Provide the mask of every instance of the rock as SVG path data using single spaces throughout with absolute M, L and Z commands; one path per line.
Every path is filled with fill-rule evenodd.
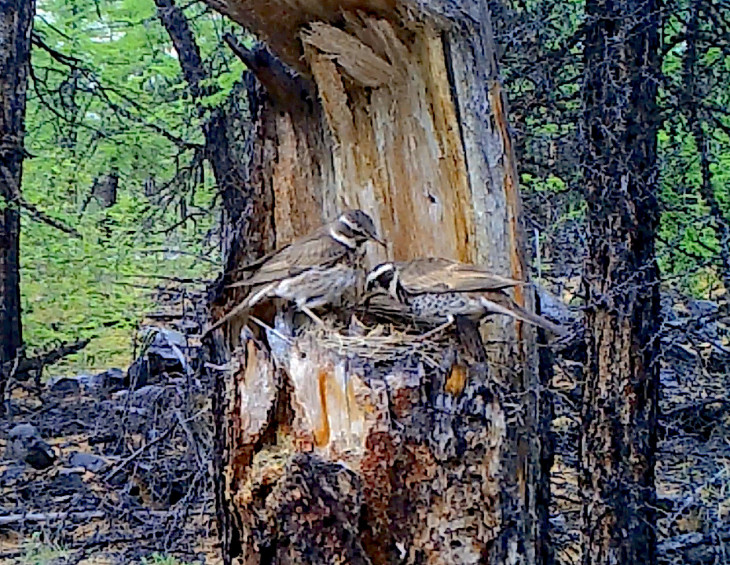
M 105 392 L 110 393 L 125 389 L 128 385 L 128 380 L 123 371 L 118 368 L 112 368 L 94 377 L 92 386 L 101 386 Z
M 70 465 L 74 467 L 81 467 L 90 472 L 97 473 L 104 469 L 107 465 L 107 462 L 101 457 L 93 454 L 81 452 L 72 452 L 69 458 Z
M 134 389 L 142 388 L 153 383 L 167 380 L 167 375 L 175 373 L 185 375 L 191 371 L 184 352 L 187 348 L 187 341 L 183 334 L 169 329 L 153 328 L 152 333 L 148 333 L 149 346 L 145 349 L 144 354 L 134 361 L 127 371 L 127 387 Z M 157 378 L 164 375 L 163 379 Z
M 69 377 L 65 376 L 56 376 L 50 378 L 47 383 L 46 386 L 50 394 L 59 397 L 63 397 L 76 396 L 82 393 L 82 385 L 81 376 L 73 376 Z
M 103 392 L 108 393 L 114 392 L 125 389 L 128 385 L 124 372 L 118 368 L 113 368 L 95 375 L 85 374 L 81 374 L 73 376 L 61 376 L 51 377 L 46 384 L 49 393 L 58 397 L 68 397 L 78 395 L 82 393 L 97 395 Z
M 176 358 L 175 354 L 166 353 L 167 350 L 173 346 L 175 346 L 181 350 L 185 349 L 187 346 L 187 339 L 182 333 L 172 330 L 164 328 L 156 328 L 156 334 L 152 342 L 148 351 L 158 353 L 163 356 L 170 355 Z
M 124 390 L 113 395 L 111 401 L 103 408 L 109 412 L 111 421 L 125 420 L 128 433 L 141 433 L 149 424 L 154 414 L 167 411 L 174 401 L 171 397 L 174 396 L 175 390 L 169 387 L 165 388 L 157 385 L 149 385 L 137 390 Z
M 187 341 L 184 335 L 178 332 L 166 329 L 158 328 L 155 336 L 151 344 L 146 353 L 149 363 L 149 368 L 152 375 L 175 372 L 184 374 L 188 372 L 189 368 L 185 355 L 183 352 L 187 350 Z
M 85 491 L 86 487 L 80 475 L 79 470 L 64 467 L 58 470 L 50 485 L 50 489 L 54 496 L 64 496 L 73 495 Z
M 127 403 L 131 408 L 143 408 L 152 407 L 166 391 L 164 387 L 156 385 L 148 385 L 132 392 L 127 390 L 121 391 L 113 396 L 119 406 L 123 406 Z
M 134 361 L 128 370 L 128 386 L 131 388 L 140 388 L 146 386 L 149 381 L 150 372 L 148 359 L 145 357 L 140 357 Z
M 32 424 L 18 424 L 8 432 L 8 440 L 6 450 L 6 458 L 21 462 L 27 463 L 34 468 L 40 470 L 51 466 L 56 458 L 50 447 L 41 437 L 37 429 Z

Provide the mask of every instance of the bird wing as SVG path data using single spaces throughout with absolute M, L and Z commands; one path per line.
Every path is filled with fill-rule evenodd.
M 440 258 L 425 258 L 396 264 L 399 272 L 400 281 L 406 292 L 412 294 L 458 292 L 478 292 L 504 289 L 527 284 L 525 282 L 488 272 L 476 266 Z
M 298 275 L 309 269 L 316 267 L 327 267 L 342 259 L 348 253 L 348 249 L 331 238 L 323 234 L 318 234 L 293 242 L 267 257 L 249 270 L 252 275 L 242 281 L 246 286 L 260 285 Z
M 408 306 L 400 301 L 383 292 L 374 291 L 361 298 L 360 307 L 369 314 L 392 321 L 403 321 L 412 317 Z

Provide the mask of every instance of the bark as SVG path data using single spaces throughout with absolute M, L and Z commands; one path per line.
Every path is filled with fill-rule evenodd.
M 325 337 L 302 335 L 290 346 L 275 338 L 257 339 L 234 318 L 212 346 L 211 364 L 230 368 L 218 381 L 219 494 L 225 560 L 243 563 L 421 563 L 538 563 L 545 552 L 538 546 L 546 516 L 537 505 L 541 496 L 542 409 L 533 330 L 496 317 L 484 330 L 490 342 L 485 363 L 479 347 L 446 340 L 430 363 L 422 358 L 417 347 L 376 364 L 370 347 L 358 350 L 353 337 L 344 349 Z M 249 224 L 270 247 L 282 245 L 328 221 L 344 208 L 360 207 L 371 214 L 390 243 L 388 250 L 369 249 L 367 260 L 371 266 L 387 258 L 403 259 L 432 255 L 478 263 L 517 278 L 526 278 L 520 199 L 514 157 L 487 13 L 476 2 L 408 4 L 360 3 L 350 12 L 325 5 L 210 0 L 210 4 L 267 40 L 267 49 L 237 50 L 265 90 L 250 89 L 250 103 L 256 110 L 247 183 L 270 205 Z M 231 308 L 241 296 L 223 289 L 216 317 Z M 287 322 L 263 312 L 262 317 L 285 333 L 292 332 Z M 517 302 L 530 303 L 529 293 L 517 293 Z M 235 265 L 227 273 L 235 280 Z
M 24 147 L 23 143 L 27 85 L 29 72 L 32 24 L 36 2 L 28 0 L 0 0 L 0 365 L 3 369 L 0 373 L 0 412 L 3 412 L 5 384 L 9 375 L 5 365 L 17 357 L 22 344 L 20 298 L 20 269 L 19 252 L 20 220 L 19 207 Z
M 587 26 L 584 53 L 583 98 L 584 102 L 583 137 L 586 197 L 588 208 L 588 253 L 583 282 L 587 299 L 586 361 L 580 451 L 580 486 L 583 497 L 582 522 L 582 563 L 655 563 L 654 475 L 658 373 L 657 340 L 659 317 L 659 277 L 655 254 L 655 235 L 658 223 L 656 141 L 658 123 L 656 101 L 658 38 L 658 9 L 655 0 L 625 0 L 621 2 L 589 0 L 586 5 Z

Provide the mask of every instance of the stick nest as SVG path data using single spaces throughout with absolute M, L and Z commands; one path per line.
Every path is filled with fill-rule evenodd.
M 390 326 L 379 325 L 371 329 L 366 327 L 364 334 L 356 334 L 340 328 L 330 327 L 324 328 L 318 327 L 307 333 L 320 345 L 342 357 L 367 359 L 374 363 L 391 363 L 409 358 L 417 358 L 433 368 L 439 368 L 442 364 L 445 348 L 449 347 L 447 334 L 443 333 L 425 338 L 411 331 L 402 331 Z

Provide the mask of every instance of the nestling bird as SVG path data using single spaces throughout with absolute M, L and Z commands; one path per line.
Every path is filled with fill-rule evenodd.
M 541 327 L 558 335 L 566 333 L 562 327 L 517 305 L 503 290 L 526 284 L 525 282 L 489 273 L 475 266 L 445 259 L 433 258 L 422 258 L 404 262 L 391 262 L 380 264 L 369 273 L 366 280 L 367 291 L 379 287 L 387 291 L 390 299 L 383 301 L 369 301 L 368 308 L 376 313 L 409 318 L 416 322 L 428 325 L 442 324 L 426 336 L 440 331 L 452 324 L 456 316 L 463 316 L 478 321 L 491 314 L 502 314 Z
M 297 308 L 321 325 L 321 321 L 311 310 L 335 302 L 356 285 L 361 272 L 360 261 L 364 253 L 364 245 L 371 240 L 385 246 L 384 241 L 378 236 L 373 220 L 362 210 L 351 210 L 341 214 L 336 220 L 242 268 L 247 274 L 243 280 L 232 284 L 229 288 L 244 286 L 251 288 L 247 298 L 209 328 L 206 333 L 213 331 L 235 315 L 252 307 L 266 298 L 277 297 L 294 302 Z

